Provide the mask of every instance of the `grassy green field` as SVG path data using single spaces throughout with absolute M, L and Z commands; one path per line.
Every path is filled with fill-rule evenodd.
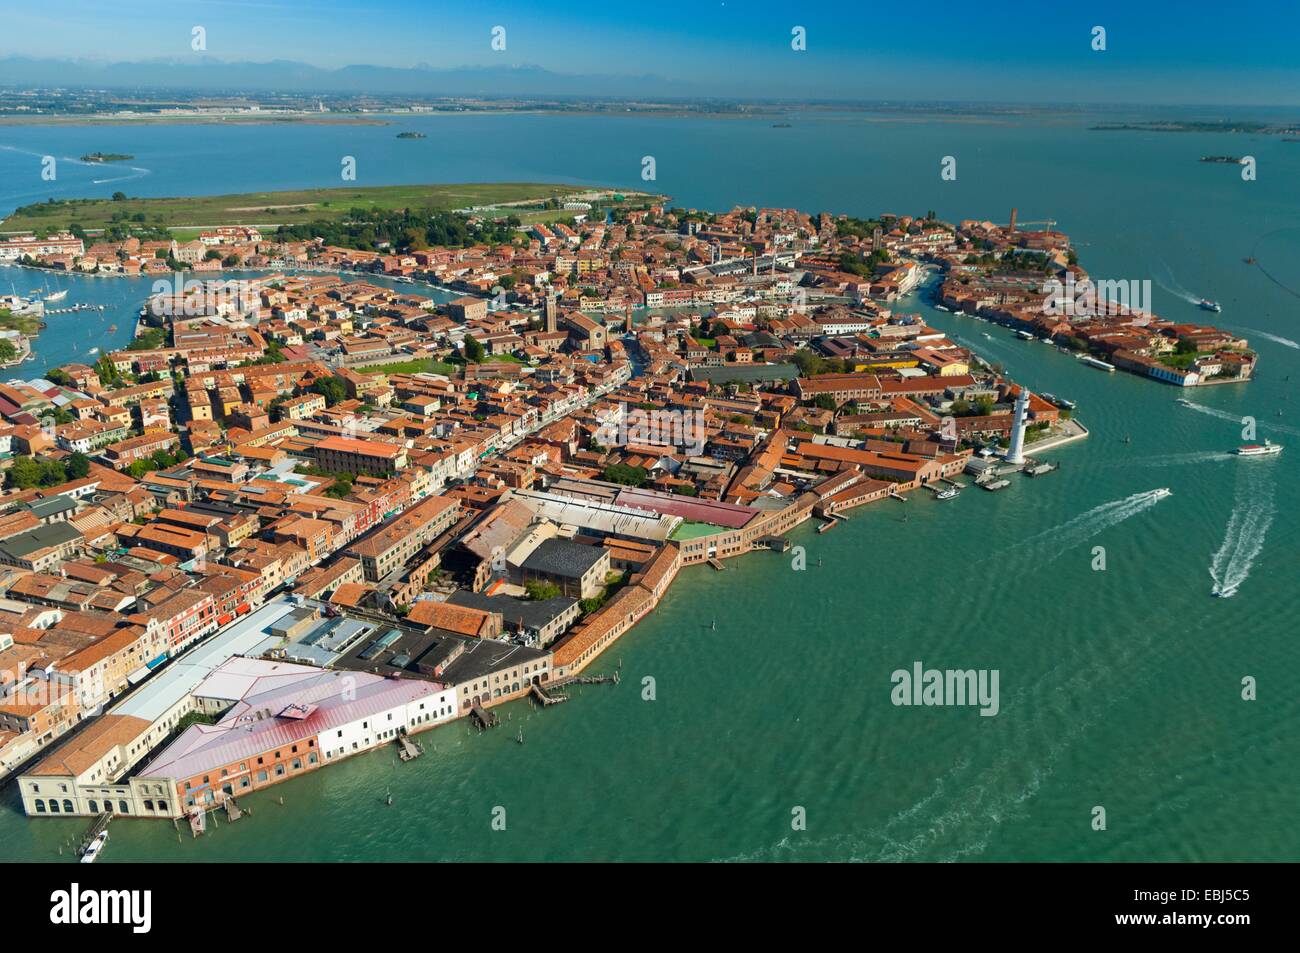
M 374 366 L 369 366 L 358 369 L 362 373 L 406 374 L 427 373 L 440 374 L 446 376 L 453 376 L 460 370 L 457 366 L 431 358 L 417 358 L 409 360 Z
M 473 184 L 410 185 L 322 189 L 174 198 L 78 199 L 24 206 L 0 223 L 0 231 L 56 231 L 76 223 L 86 230 L 103 229 L 120 213 L 128 223 L 175 229 L 198 229 L 241 224 L 264 226 L 343 218 L 354 207 L 393 209 L 409 207 L 444 210 L 550 199 L 586 191 L 578 186 L 535 183 L 485 183 Z M 517 214 L 526 221 L 532 217 L 526 209 L 499 209 L 499 214 Z M 573 212 L 550 212 L 557 217 L 572 216 Z M 144 222 L 129 220 L 142 213 Z

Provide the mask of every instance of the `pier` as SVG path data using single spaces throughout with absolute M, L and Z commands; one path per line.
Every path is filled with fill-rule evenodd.
M 548 694 L 538 683 L 533 683 L 530 687 L 529 693 L 530 697 L 544 708 L 556 704 L 562 703 L 569 700 L 567 695 L 561 694 Z
M 52 315 L 69 314 L 84 311 L 104 311 L 104 305 L 94 305 L 81 303 L 66 308 L 56 309 L 45 308 L 44 315 Z
M 422 746 L 411 738 L 404 732 L 399 732 L 397 736 L 396 741 L 399 751 L 399 756 L 402 762 L 406 762 L 414 760 L 424 753 Z
M 112 812 L 104 812 L 96 816 L 82 837 L 77 850 L 78 855 L 82 854 L 100 833 L 106 830 L 113 816 Z
M 716 557 L 708 557 L 707 562 L 712 568 L 718 571 L 725 571 L 725 567 Z
M 471 717 L 479 726 L 481 730 L 497 726 L 500 722 L 496 713 L 485 710 L 480 704 L 474 704 L 471 709 Z

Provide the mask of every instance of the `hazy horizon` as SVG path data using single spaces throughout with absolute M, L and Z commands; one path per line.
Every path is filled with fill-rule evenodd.
M 581 95 L 584 80 L 597 87 L 584 95 L 813 101 L 977 102 L 1197 106 L 1295 106 L 1300 98 L 1300 58 L 1292 39 L 1300 27 L 1300 8 L 1273 9 L 1266 4 L 1154 3 L 1139 6 L 1103 0 L 1080 10 L 1030 7 L 995 10 L 940 0 L 921 8 L 869 8 L 835 1 L 802 11 L 771 1 L 694 4 L 666 0 L 651 7 L 576 0 L 555 11 L 509 0 L 477 11 L 450 4 L 403 0 L 379 10 L 348 0 L 326 0 L 310 5 L 244 0 L 180 0 L 165 5 L 128 0 L 111 5 L 85 0 L 54 0 L 39 7 L 6 10 L 8 29 L 0 45 L 0 84 L 21 85 L 66 67 L 63 85 L 113 83 L 160 88 L 206 88 L 209 79 L 227 89 L 266 90 L 323 81 L 344 85 L 319 91 L 441 94 L 432 84 L 454 77 L 463 84 L 449 95 L 521 95 L 520 77 L 543 83 L 532 95 Z M 1105 30 L 1105 50 L 1094 49 L 1097 27 Z M 363 90 L 352 83 L 367 79 L 379 84 Z M 169 76 L 148 75 L 164 65 Z M 203 48 L 193 48 L 200 28 Z

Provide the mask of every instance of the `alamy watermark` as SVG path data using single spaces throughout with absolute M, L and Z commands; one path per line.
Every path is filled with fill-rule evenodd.
M 701 455 L 708 440 L 703 410 L 693 410 L 628 408 L 625 403 L 620 403 L 615 409 L 596 412 L 600 424 L 594 436 L 595 441 L 605 447 L 636 445 L 649 446 L 680 447 L 693 456 Z
M 981 716 L 996 716 L 1000 710 L 999 695 L 1000 670 L 951 670 L 925 669 L 921 661 L 915 661 L 911 670 L 903 669 L 895 670 L 890 677 L 894 687 L 891 692 L 891 701 L 896 706 L 979 706 Z
M 1067 273 L 1065 283 L 1054 277 L 1045 282 L 1041 290 L 1045 297 L 1042 308 L 1043 314 L 1066 317 L 1095 317 L 1116 312 L 1143 315 L 1151 315 L 1152 296 L 1150 280 L 1083 279 L 1077 282 L 1073 273 Z

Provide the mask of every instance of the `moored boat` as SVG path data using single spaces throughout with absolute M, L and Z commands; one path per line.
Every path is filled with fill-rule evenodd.
M 104 830 L 95 835 L 85 849 L 80 858 L 80 863 L 93 863 L 98 857 L 107 841 L 109 836 L 107 830 Z

